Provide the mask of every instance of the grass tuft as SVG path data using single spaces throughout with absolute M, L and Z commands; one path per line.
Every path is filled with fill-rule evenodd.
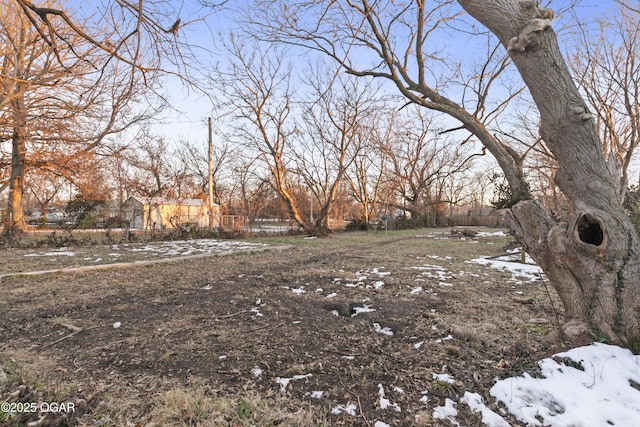
M 317 417 L 310 408 L 300 407 L 300 403 L 281 397 L 262 398 L 259 394 L 248 392 L 240 396 L 219 397 L 202 387 L 195 386 L 190 388 L 177 388 L 167 391 L 156 398 L 151 414 L 152 423 L 165 426 L 193 426 L 230 425 L 238 427 L 284 425 L 293 427 L 314 426 L 321 426 L 326 425 L 325 420 Z M 290 409 L 294 404 L 298 408 L 294 410 Z

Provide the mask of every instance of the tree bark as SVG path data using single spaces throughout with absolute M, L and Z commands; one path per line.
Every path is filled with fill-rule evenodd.
M 26 141 L 25 132 L 23 127 L 17 127 L 14 131 L 12 139 L 11 169 L 9 187 L 9 195 L 7 209 L 7 215 L 4 226 L 4 235 L 7 236 L 13 235 L 16 231 L 24 231 L 26 228 L 22 203 L 23 201 L 25 168 L 26 160 Z
M 24 83 L 19 83 L 16 91 L 21 95 L 15 97 L 11 103 L 14 118 L 13 123 L 11 162 L 11 167 L 9 187 L 9 194 L 7 206 L 7 216 L 5 221 L 3 235 L 10 236 L 19 231 L 25 231 L 27 227 L 23 210 L 24 179 L 26 168 L 26 141 L 27 137 L 26 126 L 26 112 Z M 21 69 L 22 61 L 22 55 L 18 55 L 17 62 Z
M 276 175 L 282 174 L 277 169 L 271 172 L 275 178 L 276 184 L 274 188 L 277 193 L 286 205 L 289 212 L 290 217 L 294 219 L 298 225 L 304 229 L 306 233 L 312 236 L 321 236 L 322 234 L 310 221 L 305 218 L 301 211 L 297 200 L 286 181 L 286 178 L 282 175 L 278 178 Z
M 594 121 L 578 91 L 560 51 L 555 33 L 551 27 L 552 11 L 538 8 L 536 1 L 488 0 L 458 0 L 465 10 L 493 32 L 507 49 L 526 84 L 540 112 L 542 136 L 559 164 L 555 182 L 571 202 L 572 214 L 567 222 L 557 222 L 539 201 L 522 201 L 507 212 L 507 224 L 517 239 L 542 268 L 562 300 L 566 314 L 565 330 L 570 334 L 585 332 L 631 348 L 635 353 L 640 353 L 640 240 L 617 195 L 616 185 L 607 167 Z

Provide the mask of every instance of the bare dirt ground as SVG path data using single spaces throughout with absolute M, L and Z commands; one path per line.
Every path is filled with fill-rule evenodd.
M 477 257 L 502 255 L 510 237 L 449 238 L 449 230 L 415 230 L 410 232 L 337 234 L 325 239 L 308 240 L 298 236 L 249 241 L 269 246 L 166 263 L 28 276 L 5 276 L 0 281 L 0 402 L 24 403 L 22 413 L 0 413 L 0 425 L 158 426 L 163 425 L 233 426 L 266 425 L 391 426 L 448 426 L 452 423 L 434 418 L 434 410 L 449 398 L 457 402 L 466 391 L 480 394 L 489 408 L 500 411 L 488 392 L 496 379 L 536 371 L 535 362 L 559 345 L 546 337 L 562 313 L 556 297 L 543 280 L 532 282 L 514 277 L 512 273 L 469 262 Z M 34 250 L 2 250 L 0 254 L 5 274 L 50 269 L 56 265 L 51 256 L 26 256 Z M 94 264 L 115 251 L 112 247 L 95 246 L 69 249 L 83 254 L 78 264 Z M 459 402 L 457 421 L 466 426 L 482 426 L 481 416 Z M 74 411 L 43 412 L 41 402 L 73 406 Z M 78 266 L 63 256 L 65 267 Z M 158 258 L 182 255 L 178 251 Z M 36 412 L 24 409 L 35 403 Z M 512 426 L 520 425 L 505 414 Z

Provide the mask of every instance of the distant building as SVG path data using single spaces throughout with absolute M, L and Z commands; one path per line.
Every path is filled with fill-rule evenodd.
M 159 229 L 174 228 L 184 225 L 193 225 L 201 227 L 209 227 L 209 212 L 207 203 L 199 199 L 170 199 L 159 197 L 146 198 L 142 197 L 131 197 L 122 204 L 122 213 L 123 219 L 129 221 L 130 227 L 137 229 Z M 213 227 L 219 227 L 221 214 L 220 206 L 214 203 L 213 212 Z

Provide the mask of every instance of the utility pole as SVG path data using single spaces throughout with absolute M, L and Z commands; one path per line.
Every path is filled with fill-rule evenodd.
M 210 116 L 208 119 L 208 200 L 209 222 L 209 229 L 212 229 L 214 224 L 213 194 L 213 152 L 212 129 L 212 119 Z

